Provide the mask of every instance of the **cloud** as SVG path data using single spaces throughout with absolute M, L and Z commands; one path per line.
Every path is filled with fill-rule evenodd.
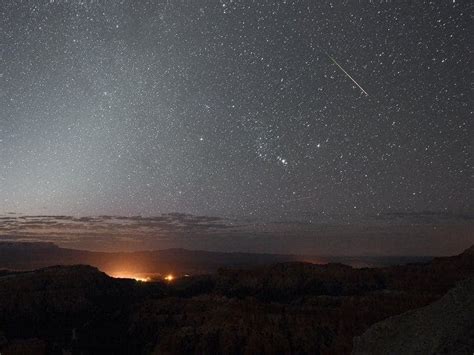
M 323 223 L 307 223 L 300 221 L 259 222 L 250 219 L 242 220 L 176 213 L 172 213 L 149 217 L 137 216 L 95 216 L 91 217 L 24 215 L 12 215 L 0 216 L 0 241 L 42 241 L 52 242 L 63 247 L 107 251 L 161 249 L 181 247 L 191 249 L 223 251 L 238 251 L 288 253 L 323 255 L 433 255 L 454 254 L 474 243 L 471 231 L 474 219 L 468 214 L 451 215 L 446 213 L 424 212 L 411 213 L 401 212 L 393 212 L 366 217 L 364 223 L 352 223 L 344 219 Z
M 54 241 L 59 244 L 65 244 L 82 240 L 96 244 L 100 241 L 104 241 L 109 244 L 116 240 L 133 242 L 147 240 L 162 240 L 172 238 L 178 239 L 187 236 L 204 235 L 212 235 L 223 231 L 230 232 L 237 228 L 235 223 L 221 217 L 198 216 L 174 213 L 151 217 L 132 216 L 134 217 L 114 216 L 82 217 L 64 216 L 16 216 L 0 217 L 0 236 L 2 240 L 8 240 L 29 239 L 41 241 L 47 240 Z

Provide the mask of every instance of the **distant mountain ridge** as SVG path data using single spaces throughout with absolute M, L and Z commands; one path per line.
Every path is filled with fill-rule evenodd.
M 135 273 L 164 273 L 173 272 L 179 274 L 199 274 L 216 272 L 220 268 L 226 267 L 235 268 L 246 268 L 277 263 L 297 261 L 303 261 L 321 264 L 332 262 L 338 262 L 357 267 L 371 267 L 419 261 L 430 261 L 430 257 L 384 258 L 368 257 L 364 258 L 346 257 L 325 257 L 284 254 L 260 254 L 237 252 L 216 252 L 197 250 L 192 250 L 177 248 L 160 250 L 129 252 L 111 252 L 111 253 L 61 248 L 52 243 L 0 242 L 0 268 L 19 270 L 28 270 L 57 265 L 64 265 L 85 264 L 94 266 L 110 274 L 116 272 L 124 270 Z

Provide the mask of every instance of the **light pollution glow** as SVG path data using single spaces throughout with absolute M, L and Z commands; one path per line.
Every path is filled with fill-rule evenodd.
M 115 272 L 117 273 L 112 273 L 108 275 L 114 278 L 127 279 L 132 279 L 136 281 L 143 282 L 147 282 L 151 281 L 151 278 L 142 275 L 130 273 L 131 272 Z
M 173 281 L 175 277 L 171 274 L 169 274 L 165 276 L 164 279 L 169 282 Z
M 152 281 L 152 277 L 143 275 L 144 274 L 138 274 L 131 272 L 123 271 L 119 271 L 121 272 L 117 272 L 111 273 L 108 275 L 114 278 L 127 279 L 132 279 L 136 281 L 143 282 L 148 282 Z M 175 280 L 175 276 L 173 274 L 169 273 L 170 274 L 166 274 L 163 278 L 166 282 L 171 282 Z

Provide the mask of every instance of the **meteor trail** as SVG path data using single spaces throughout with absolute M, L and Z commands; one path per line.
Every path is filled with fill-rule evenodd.
M 325 54 L 330 58 L 332 62 L 338 66 L 345 74 L 347 76 L 353 81 L 366 96 L 369 96 L 367 92 L 356 82 L 354 78 L 352 78 L 348 72 L 340 65 L 339 64 L 336 60 L 327 53 Z

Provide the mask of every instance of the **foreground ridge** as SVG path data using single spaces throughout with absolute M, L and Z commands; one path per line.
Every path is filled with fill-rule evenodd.
M 460 283 L 439 300 L 427 306 L 384 320 L 373 325 L 361 336 L 354 339 L 353 355 L 385 354 L 471 354 L 474 347 L 474 279 L 467 279 Z

